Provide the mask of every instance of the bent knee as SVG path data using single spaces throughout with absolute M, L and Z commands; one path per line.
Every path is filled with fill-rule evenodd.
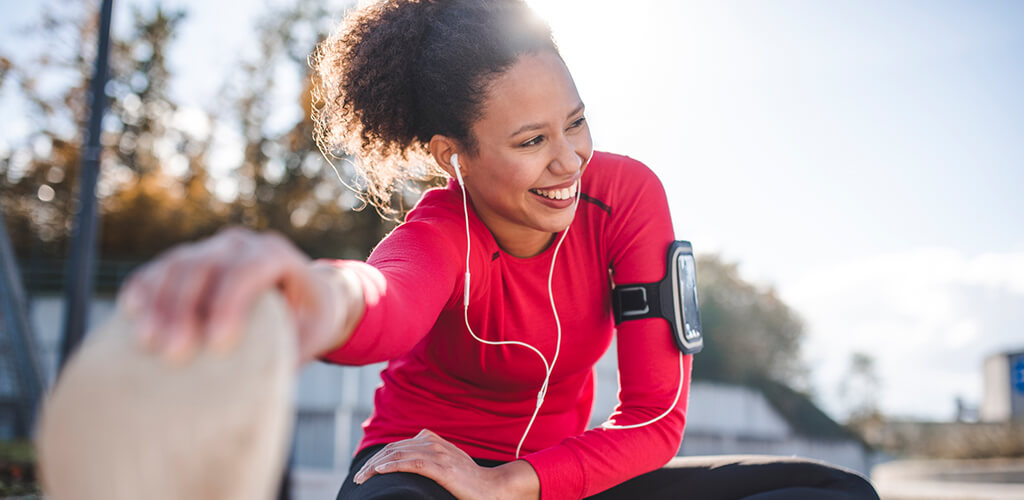
M 878 500 L 879 496 L 869 481 L 861 474 L 851 469 L 835 465 L 819 460 L 794 456 L 785 458 L 766 456 L 752 456 L 747 458 L 749 462 L 771 463 L 782 469 L 776 470 L 788 477 L 801 478 L 796 482 L 803 486 L 844 493 L 851 499 L 864 500 Z
M 849 494 L 852 498 L 860 500 L 878 500 L 879 496 L 867 478 L 855 471 L 823 462 L 807 460 L 806 466 L 815 470 L 814 475 L 820 479 L 821 483 L 817 486 L 834 491 L 839 491 Z
M 455 500 L 454 496 L 434 481 L 428 478 L 417 474 L 402 472 L 375 475 L 362 484 L 352 488 L 351 493 L 343 492 L 339 495 L 338 500 Z

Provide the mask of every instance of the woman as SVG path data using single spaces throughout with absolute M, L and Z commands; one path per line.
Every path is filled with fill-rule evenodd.
M 674 238 L 665 192 L 653 173 L 634 159 L 594 151 L 583 104 L 547 27 L 519 0 L 397 1 L 374 4 L 350 15 L 340 32 L 320 46 L 314 62 L 323 102 L 316 116 L 323 147 L 359 152 L 369 195 L 379 202 L 388 199 L 392 185 L 415 175 L 409 165 L 432 165 L 452 178 L 446 188 L 427 191 L 402 225 L 380 243 L 367 262 L 307 260 L 282 238 L 234 230 L 173 252 L 137 275 L 122 294 L 132 307 L 155 318 L 145 338 L 172 358 L 185 359 L 208 337 L 213 348 L 228 349 L 236 340 L 240 312 L 259 291 L 276 286 L 283 291 L 298 318 L 301 358 L 353 365 L 389 360 L 349 476 L 337 498 L 680 498 L 877 498 L 869 484 L 855 474 L 810 461 L 742 457 L 673 459 L 683 435 L 691 359 L 675 347 L 666 321 L 656 318 L 618 324 L 620 404 L 604 427 L 586 430 L 593 394 L 593 366 L 610 345 L 613 334 L 610 271 L 616 284 L 653 282 L 665 275 L 665 252 Z

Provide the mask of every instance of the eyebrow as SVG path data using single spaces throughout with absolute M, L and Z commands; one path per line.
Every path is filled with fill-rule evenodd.
M 509 135 L 510 138 L 520 134 L 526 131 L 536 129 L 542 128 L 545 124 L 541 123 L 534 123 L 530 124 L 526 124 L 522 126 L 514 132 Z M 581 112 L 585 108 L 584 104 L 581 102 L 567 115 L 567 119 Z

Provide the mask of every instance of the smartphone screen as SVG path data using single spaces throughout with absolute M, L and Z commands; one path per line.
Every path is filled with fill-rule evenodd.
M 674 279 L 672 283 L 672 305 L 675 317 L 674 330 L 678 347 L 684 354 L 692 354 L 701 351 L 703 347 L 702 329 L 697 295 L 696 280 L 696 267 L 690 242 L 678 241 L 671 246 L 670 262 L 673 268 Z
M 683 311 L 684 337 L 688 340 L 700 339 L 701 335 L 701 324 L 696 286 L 696 277 L 695 261 L 692 254 L 680 253 L 678 258 L 680 289 L 683 293 Z

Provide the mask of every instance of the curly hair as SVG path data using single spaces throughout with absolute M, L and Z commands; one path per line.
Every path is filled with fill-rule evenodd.
M 537 17 L 522 0 L 386 0 L 349 13 L 339 30 L 319 45 L 310 60 L 314 73 L 314 99 L 313 116 L 317 144 L 327 157 L 340 150 L 360 157 L 354 164 L 363 181 L 361 196 L 384 213 L 391 212 L 389 203 L 396 186 L 407 181 L 445 175 L 429 158 L 428 143 L 436 133 L 455 139 L 472 154 L 477 145 L 470 128 L 479 117 L 489 82 L 512 66 L 520 55 L 548 51 L 559 54 L 549 26 Z

